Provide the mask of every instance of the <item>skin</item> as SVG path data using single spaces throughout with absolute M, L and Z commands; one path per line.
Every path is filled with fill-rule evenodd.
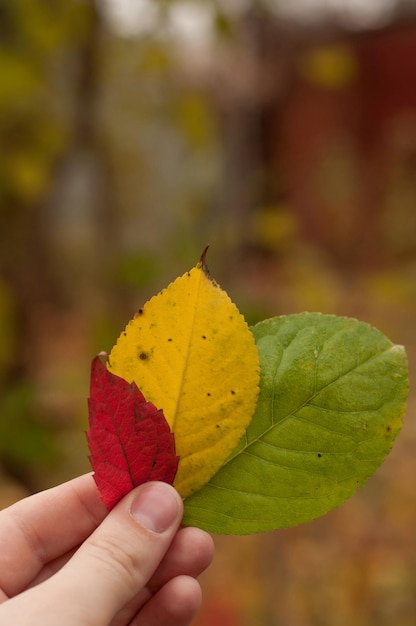
M 183 511 L 182 500 L 174 488 L 164 483 L 147 483 L 133 490 L 108 513 L 101 500 L 91 475 L 84 475 L 59 486 L 27 498 L 0 512 L 0 624 L 43 626 L 164 626 L 185 626 L 190 624 L 201 603 L 201 590 L 196 578 L 212 562 L 213 544 L 211 537 L 201 529 L 180 527 Z

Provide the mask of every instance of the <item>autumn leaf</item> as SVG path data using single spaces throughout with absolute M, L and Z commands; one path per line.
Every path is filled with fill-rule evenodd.
M 394 344 L 375 328 L 356 320 L 317 313 L 290 315 L 265 320 L 249 330 L 243 318 L 225 292 L 209 277 L 202 258 L 198 265 L 144 305 L 122 333 L 110 355 L 107 366 L 117 380 L 123 379 L 127 389 L 140 387 L 148 401 L 161 408 L 175 436 L 176 449 L 180 459 L 174 485 L 185 499 L 184 524 L 197 526 L 212 532 L 242 534 L 267 531 L 306 522 L 341 504 L 366 482 L 388 454 L 401 427 L 408 393 L 408 373 L 405 349 Z M 104 480 L 112 485 L 114 468 L 103 469 Z M 99 445 L 96 460 L 107 466 L 110 455 L 103 457 Z M 131 487 L 128 476 L 119 480 L 127 492 Z M 101 404 L 90 401 L 99 421 Z M 139 459 L 144 440 L 136 443 Z M 151 473 L 144 469 L 141 475 L 145 481 Z
M 255 414 L 241 443 L 214 477 L 198 492 L 185 501 L 184 524 L 198 526 L 212 532 L 242 534 L 266 531 L 299 524 L 324 514 L 342 503 L 367 481 L 388 454 L 401 427 L 408 393 L 408 375 L 406 355 L 403 346 L 395 345 L 376 329 L 357 320 L 315 313 L 276 317 L 259 323 L 252 329 L 259 349 L 261 370 L 260 394 Z
M 183 497 L 195 492 L 214 475 L 237 445 L 249 424 L 255 409 L 258 394 L 259 372 L 258 352 L 253 338 L 243 317 L 225 292 L 211 279 L 202 259 L 197 266 L 178 279 L 144 305 L 122 333 L 109 356 L 109 370 L 129 382 L 134 381 L 148 400 L 161 408 L 175 436 L 176 449 L 180 460 L 174 484 Z
M 175 441 L 162 412 L 151 403 L 147 402 L 135 383 L 130 384 L 121 378 L 111 373 L 98 355 L 92 362 L 89 407 L 89 419 L 90 427 L 87 433 L 91 464 L 94 471 L 94 478 L 104 502 L 109 510 L 133 488 L 149 480 L 160 480 L 172 484 L 177 469 L 178 461 L 175 451 Z

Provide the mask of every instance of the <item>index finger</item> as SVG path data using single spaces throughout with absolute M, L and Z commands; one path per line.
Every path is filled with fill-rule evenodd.
M 107 510 L 102 502 L 91 474 L 86 474 L 58 486 L 24 499 L 0 512 L 0 588 L 10 597 L 18 593 L 27 586 L 46 564 L 77 546 L 88 537 L 106 516 Z

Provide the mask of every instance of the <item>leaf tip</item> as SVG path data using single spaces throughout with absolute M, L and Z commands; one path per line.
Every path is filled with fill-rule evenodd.
M 209 243 L 204 249 L 200 257 L 197 267 L 203 270 L 206 275 L 210 278 L 211 278 L 210 274 L 209 269 L 206 263 L 206 257 L 209 247 Z
M 93 372 L 96 368 L 100 368 L 104 367 L 108 360 L 108 353 L 104 351 L 101 351 L 93 358 L 91 366 Z

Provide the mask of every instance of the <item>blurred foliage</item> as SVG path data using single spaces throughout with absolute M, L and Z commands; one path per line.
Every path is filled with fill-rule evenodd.
M 118 270 L 118 281 L 122 284 L 132 288 L 140 288 L 152 286 L 162 271 L 160 258 L 155 255 L 151 255 L 149 251 L 149 254 L 140 254 L 124 256 L 119 265 Z
M 299 63 L 301 72 L 305 78 L 309 81 L 325 88 L 334 89 L 340 89 L 352 83 L 356 78 L 359 70 L 358 63 L 353 51 L 347 47 L 347 46 L 338 45 L 315 47 L 311 50 L 305 53 L 300 59 Z
M 70 113 L 70 104 L 65 97 L 65 81 L 59 70 L 62 55 L 82 37 L 83 13 L 76 2 L 57 5 L 39 0 L 17 0 L 13 2 L 2 0 L 0 7 L 0 70 L 2 78 L 0 89 L 0 134 L 2 146 L 9 148 L 0 152 L 1 191 L 4 198 L 15 197 L 24 201 L 32 201 L 40 196 L 50 182 L 50 168 L 54 159 L 62 149 L 68 137 L 68 117 Z
M 21 290 L 31 272 L 27 264 L 33 251 L 30 239 L 35 228 L 38 203 L 43 202 L 50 187 L 56 160 L 68 144 L 71 110 L 71 105 L 66 92 L 71 79 L 66 80 L 62 73 L 64 58 L 76 49 L 83 36 L 85 16 L 78 3 L 66 3 L 60 6 L 38 0 L 34 2 L 24 0 L 4 1 L 0 2 L 0 71 L 2 78 L 0 88 L 0 211 L 1 228 L 0 269 L 3 277 L 0 283 L 0 389 L 1 393 L 0 458 L 11 474 L 18 476 L 33 488 L 38 486 L 30 479 L 30 468 L 44 461 L 50 462 L 54 455 L 52 425 L 39 422 L 36 413 L 36 389 L 24 362 L 29 345 L 25 343 L 29 329 L 22 327 L 22 320 L 32 312 L 21 307 L 29 303 Z M 35 295 L 37 285 L 33 284 Z
M 25 473 L 30 471 L 30 467 L 39 462 L 43 463 L 53 461 L 55 451 L 51 442 L 48 425 L 39 423 L 34 414 L 35 396 L 33 387 L 28 383 L 10 388 L 3 397 L 0 404 L 0 413 L 2 417 L 0 421 L 0 453 L 6 468 L 18 477 L 26 479 Z
M 3 382 L 2 378 L 7 370 L 9 363 L 13 361 L 13 355 L 16 343 L 17 326 L 15 317 L 16 313 L 14 306 L 13 298 L 6 284 L 0 282 L 0 382 Z

